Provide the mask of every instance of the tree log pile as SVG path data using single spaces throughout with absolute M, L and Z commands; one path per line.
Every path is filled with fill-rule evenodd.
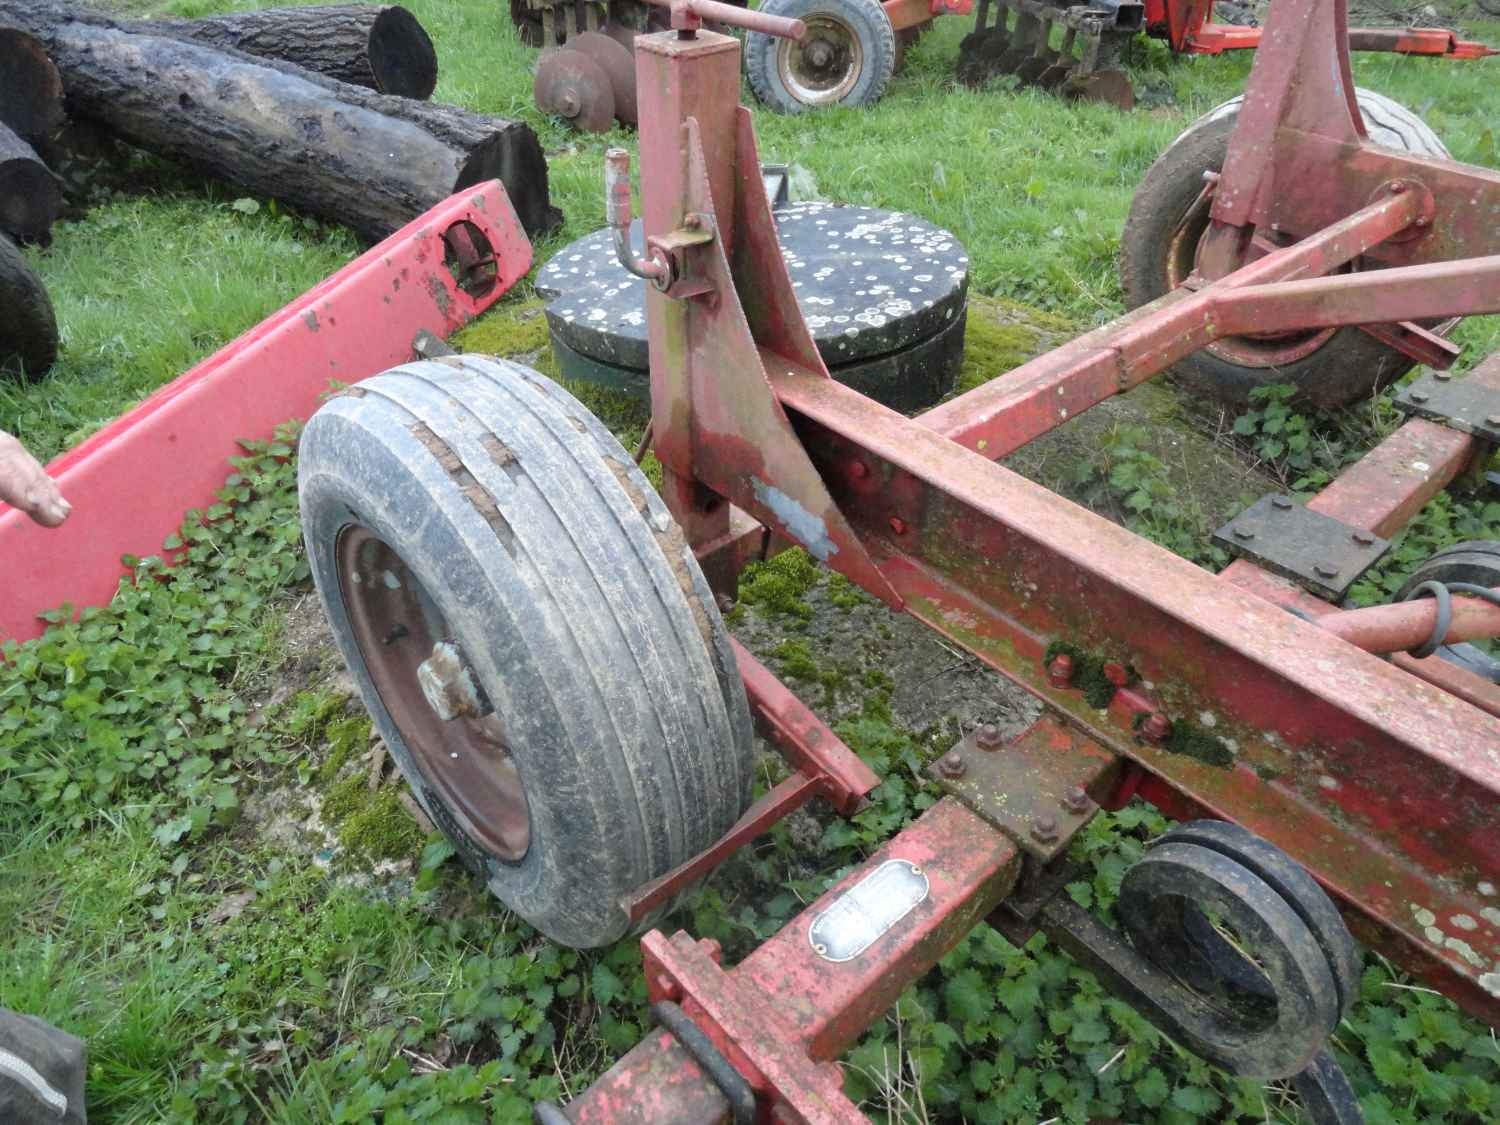
M 432 44 L 414 17 L 401 7 L 357 4 L 264 10 L 199 20 L 120 21 L 65 0 L 0 0 L 0 118 L 16 136 L 0 133 L 0 223 L 24 226 L 18 237 L 44 239 L 51 219 L 6 203 L 7 195 L 43 198 L 32 162 L 50 177 L 36 153 L 60 120 L 62 106 L 75 117 L 94 120 L 130 144 L 176 159 L 205 174 L 348 226 L 372 241 L 385 237 L 454 192 L 492 178 L 500 179 L 529 235 L 555 227 L 561 214 L 550 205 L 545 158 L 535 134 L 526 124 L 422 100 L 437 82 Z M 31 136 L 7 119 L 12 102 L 21 105 L 20 91 L 40 87 L 22 71 L 35 58 L 53 68 L 54 109 L 33 106 L 17 112 Z M 6 35 L 17 43 L 28 36 L 37 48 L 8 49 Z M 30 174 L 26 188 L 6 186 Z

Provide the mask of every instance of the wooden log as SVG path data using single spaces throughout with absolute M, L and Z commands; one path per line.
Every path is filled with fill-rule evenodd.
M 43 145 L 64 120 L 62 83 L 59 74 L 39 41 L 18 28 L 0 27 L 0 122 L 31 145 Z
M 56 219 L 62 204 L 61 183 L 29 144 L 4 124 L 0 124 L 0 231 L 24 242 L 50 242 L 50 226 Z
M 19 249 L 4 237 L 0 235 L 0 308 L 5 312 L 0 318 L 0 378 L 10 378 L 18 374 L 24 381 L 34 380 L 46 372 L 55 361 L 58 345 L 58 332 L 53 309 L 44 286 Z
M 371 240 L 382 238 L 457 190 L 494 178 L 501 180 L 527 232 L 534 235 L 557 225 L 562 215 L 549 203 L 545 157 L 533 131 L 523 122 L 484 116 L 455 107 L 383 95 L 317 75 L 288 63 L 133 30 L 108 19 L 48 0 L 0 0 L 0 20 L 18 25 L 42 41 L 63 77 L 69 111 L 101 121 L 125 141 L 181 160 L 204 173 L 346 224 Z
M 232 49 L 256 56 L 283 60 L 334 79 L 393 95 L 419 99 L 428 99 L 436 85 L 438 68 L 434 45 L 415 16 L 403 7 L 358 4 L 305 7 L 272 8 L 192 20 L 155 20 L 130 26 L 223 49 Z

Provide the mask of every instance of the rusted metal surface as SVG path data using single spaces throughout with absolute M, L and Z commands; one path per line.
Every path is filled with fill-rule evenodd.
M 1357 909 L 1372 912 L 1414 946 L 1430 945 L 1428 914 L 1455 992 L 1477 1011 L 1499 1014 L 1497 971 L 1500 929 L 1480 912 L 1493 907 L 1482 890 L 1500 869 L 1500 826 L 1493 815 L 1500 788 L 1500 723 L 1258 599 L 1233 593 L 1203 570 L 844 389 L 788 371 L 772 378 L 781 401 L 807 421 L 798 428 L 832 481 L 857 452 L 872 468 L 870 483 L 836 490 L 846 511 L 877 547 L 883 571 L 915 614 L 1051 703 L 1101 743 L 1137 759 L 1213 813 L 1246 825 L 1286 849 Z M 1102 718 L 1077 692 L 1053 688 L 1040 659 L 1049 639 L 1126 656 L 1153 693 Z M 1158 749 L 1136 735 L 1135 716 L 1157 712 L 1172 720 L 1174 741 Z M 893 509 L 914 528 L 911 535 L 893 538 L 886 529 Z
M 1303 506 L 1292 497 L 1278 493 L 1266 495 L 1214 532 L 1213 542 L 1332 601 L 1342 598 L 1358 579 L 1384 556 L 1391 543 L 1368 531 Z
M 971 732 L 934 765 L 932 772 L 943 789 L 1042 863 L 1050 863 L 1065 851 L 1073 838 L 1099 809 L 1094 795 L 1104 796 L 1114 790 L 1121 760 L 1076 730 L 1044 716 L 1014 739 L 987 738 L 983 726 Z
M 1427 418 L 1490 443 L 1491 448 L 1500 441 L 1500 390 L 1481 380 L 1453 376 L 1448 372 L 1436 371 L 1428 373 L 1401 389 L 1392 401 L 1393 405 L 1405 414 Z
M 1213 0 L 1145 0 L 1145 22 L 1149 34 L 1167 40 L 1174 51 L 1203 54 L 1218 54 L 1228 50 L 1255 49 L 1261 42 L 1262 28 L 1212 23 Z M 1482 43 L 1462 40 L 1451 30 L 1443 28 L 1351 28 L 1346 35 L 1350 49 L 1356 51 L 1378 51 L 1469 59 L 1483 58 L 1498 52 Z
M 351 383 L 412 358 L 413 341 L 422 330 L 445 337 L 491 304 L 531 268 L 531 246 L 501 185 L 495 181 L 454 194 L 47 466 L 75 507 L 69 522 L 55 531 L 36 527 L 21 512 L 0 506 L 0 555 L 5 559 L 8 593 L 0 610 L 0 639 L 29 639 L 45 628 L 36 615 L 68 602 L 76 609 L 108 603 L 122 575 L 120 556 L 159 554 L 163 540 L 177 529 L 187 509 L 212 505 L 228 471 L 227 459 L 240 454 L 239 439 L 268 439 L 277 424 L 309 415 L 332 381 Z M 492 285 L 474 294 L 459 285 L 445 262 L 444 234 L 457 224 L 471 224 L 487 244 L 496 266 Z

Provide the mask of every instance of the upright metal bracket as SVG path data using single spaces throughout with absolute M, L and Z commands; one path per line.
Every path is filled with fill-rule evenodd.
M 1301 505 L 1289 496 L 1272 492 L 1213 533 L 1214 542 L 1276 574 L 1297 582 L 1316 595 L 1332 601 L 1341 600 L 1352 586 L 1390 548 L 1390 541 Z

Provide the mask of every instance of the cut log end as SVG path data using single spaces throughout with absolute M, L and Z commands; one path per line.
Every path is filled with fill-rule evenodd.
M 44 143 L 64 121 L 63 90 L 58 72 L 38 40 L 17 28 L 0 27 L 0 122 L 33 145 Z
M 376 88 L 379 92 L 421 100 L 427 99 L 433 92 L 437 83 L 438 71 L 436 52 L 430 38 L 415 16 L 402 6 L 392 6 L 382 10 L 374 21 L 368 42 L 368 57 Z

